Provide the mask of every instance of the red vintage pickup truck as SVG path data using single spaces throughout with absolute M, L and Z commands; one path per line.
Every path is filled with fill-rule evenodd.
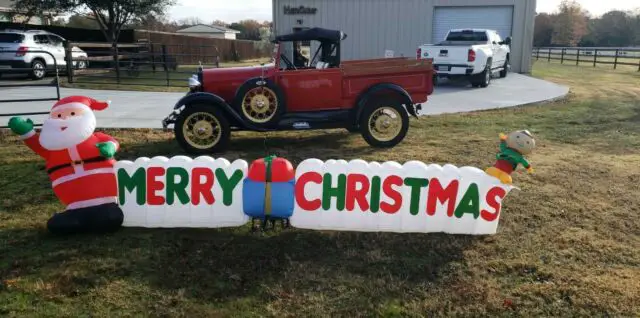
M 347 61 L 340 61 L 340 43 L 347 37 L 343 32 L 317 28 L 276 37 L 274 41 L 274 52 L 271 63 L 252 67 L 201 69 L 190 80 L 190 92 L 175 105 L 172 113 L 163 120 L 163 128 L 173 124 L 177 141 L 188 153 L 201 154 L 224 150 L 229 141 L 232 130 L 266 131 L 344 128 L 352 132 L 360 132 L 365 140 L 374 147 L 393 147 L 404 139 L 409 127 L 409 114 L 416 117 L 421 105 L 433 91 L 433 71 L 431 59 L 411 59 L 406 57 Z M 314 57 L 301 64 L 292 62 L 285 52 L 283 43 L 296 44 L 305 41 L 313 41 L 318 43 Z

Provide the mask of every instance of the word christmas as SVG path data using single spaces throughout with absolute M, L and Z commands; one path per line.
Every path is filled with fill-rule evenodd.
M 432 165 L 411 161 L 402 165 L 396 162 L 370 163 L 360 160 L 331 160 L 324 162 L 317 159 L 304 160 L 296 169 L 285 159 L 269 157 L 255 161 L 250 166 L 243 160 L 230 161 L 203 156 L 193 159 L 178 155 L 170 159 L 165 157 L 139 158 L 135 162 L 119 161 L 115 166 L 117 178 L 119 203 L 125 215 L 123 226 L 158 227 L 203 227 L 212 228 L 244 225 L 253 218 L 270 218 L 288 219 L 293 227 L 309 229 L 331 230 L 398 232 L 442 232 L 456 234 L 492 234 L 496 232 L 503 198 L 514 188 L 476 168 Z

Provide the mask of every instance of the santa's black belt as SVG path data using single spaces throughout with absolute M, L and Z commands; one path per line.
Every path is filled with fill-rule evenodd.
M 50 174 L 58 170 L 65 168 L 88 163 L 93 163 L 105 161 L 109 160 L 109 159 L 102 157 L 93 157 L 95 158 L 90 158 L 85 160 L 73 161 L 73 162 L 55 166 L 47 170 L 47 173 Z

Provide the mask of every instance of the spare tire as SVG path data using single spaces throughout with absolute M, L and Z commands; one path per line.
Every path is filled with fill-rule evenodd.
M 243 120 L 251 124 L 260 128 L 268 128 L 277 125 L 286 110 L 284 96 L 279 88 L 271 80 L 255 78 L 245 82 L 237 91 L 234 107 Z

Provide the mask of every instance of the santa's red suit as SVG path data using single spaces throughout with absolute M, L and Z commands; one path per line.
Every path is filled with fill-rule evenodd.
M 50 117 L 45 120 L 40 133 L 36 133 L 30 120 L 16 118 L 9 122 L 11 127 L 29 147 L 46 161 L 46 170 L 50 178 L 54 192 L 61 202 L 66 205 L 65 211 L 54 215 L 48 222 L 48 229 L 55 233 L 73 233 L 91 231 L 108 231 L 118 229 L 123 221 L 123 213 L 117 203 L 117 185 L 114 167 L 115 161 L 114 156 L 119 148 L 118 142 L 112 137 L 104 133 L 94 132 L 96 125 L 94 110 L 99 111 L 108 107 L 108 102 L 100 102 L 84 96 L 71 96 L 59 100 L 51 110 Z
M 109 159 L 102 157 L 96 144 L 102 142 L 113 142 L 116 148 L 120 148 L 118 142 L 112 137 L 103 133 L 97 132 L 81 143 L 62 150 L 48 150 L 42 147 L 39 141 L 39 134 L 32 132 L 25 136 L 24 143 L 46 160 L 46 169 L 50 177 L 55 194 L 68 209 L 76 209 L 108 203 L 117 203 L 117 189 L 116 178 L 113 167 L 116 162 L 114 158 Z

